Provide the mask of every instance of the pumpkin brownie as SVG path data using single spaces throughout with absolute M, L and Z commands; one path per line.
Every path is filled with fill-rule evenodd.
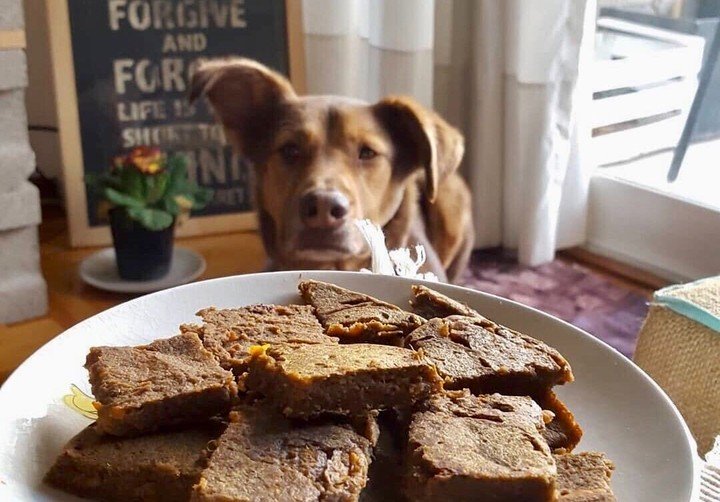
M 245 382 L 246 387 L 252 391 L 259 391 L 288 416 L 307 418 L 327 414 L 362 416 L 372 410 L 408 406 L 441 389 L 442 382 L 435 369 L 424 361 L 421 355 L 409 349 L 383 345 L 358 343 L 343 345 L 320 344 L 316 345 L 254 347 Z
M 477 394 L 497 392 L 513 395 L 538 395 L 555 385 L 573 381 L 573 376 L 569 364 L 556 350 L 537 340 L 498 325 L 494 328 L 488 326 L 483 319 L 464 316 L 452 316 L 433 319 L 410 334 L 405 342 L 408 347 L 422 351 L 426 359 L 436 366 L 448 389 L 467 388 Z
M 555 453 L 570 453 L 581 440 L 583 432 L 579 425 L 575 420 L 574 415 L 558 397 L 555 393 L 549 390 L 540 397 L 535 399 L 542 409 L 550 411 L 554 417 L 546 426 L 543 435 L 551 449 Z
M 197 422 L 228 411 L 238 391 L 232 373 L 221 368 L 210 352 L 205 349 L 196 334 L 186 333 L 171 338 L 158 340 L 148 345 L 133 347 L 95 347 L 90 349 L 85 366 L 88 370 L 98 416 L 97 423 L 98 430 L 104 433 L 122 436 L 154 431 L 162 427 Z
M 210 456 L 207 468 L 202 473 L 193 491 L 192 501 L 315 501 L 356 501 L 367 480 L 368 467 L 371 461 L 371 443 L 349 427 L 333 424 L 300 426 L 279 415 L 261 407 L 242 407 L 230 413 L 230 422 Z
M 423 285 L 412 285 L 411 290 L 413 295 L 410 302 L 414 312 L 427 319 L 448 317 L 454 315 L 460 315 L 485 319 L 483 316 L 473 309 L 466 305 Z M 495 324 L 488 320 L 488 325 Z
M 203 320 L 203 325 L 181 325 L 181 331 L 198 333 L 203 342 L 204 346 L 214 354 L 223 368 L 231 370 L 238 376 L 245 371 L 249 357 L 248 348 L 254 345 L 286 343 L 337 343 L 337 339 L 324 334 L 324 330 L 315 316 L 311 306 L 301 305 L 290 305 L 286 306 L 258 304 L 240 308 L 226 309 L 206 308 L 197 313 Z
M 475 396 L 465 391 L 451 391 L 431 397 L 422 409 L 413 416 L 408 433 L 407 474 L 405 481 L 405 492 L 409 500 L 422 501 L 475 500 L 480 501 L 552 501 L 555 496 L 556 465 L 549 448 L 540 433 L 547 418 L 540 408 L 528 397 L 493 395 Z
M 556 485 L 559 501 L 568 502 L 615 502 L 616 500 L 611 488 L 610 482 L 614 467 L 613 463 L 602 453 L 596 452 L 584 452 L 576 454 L 554 455 L 557 467 L 557 478 Z
M 575 420 L 573 415 L 570 411 L 557 397 L 551 390 L 542 393 L 540 397 L 535 399 L 542 408 L 553 412 L 554 417 L 542 433 L 552 450 L 562 450 L 569 453 L 577 445 L 582 436 L 582 430 Z M 409 301 L 413 307 L 413 311 L 429 319 L 437 317 L 442 318 L 457 315 L 472 317 L 482 320 L 480 324 L 493 332 L 501 327 L 489 320 L 471 308 L 428 287 L 421 285 L 412 285 L 413 298 Z
M 129 438 L 119 438 L 101 434 L 95 425 L 90 425 L 69 441 L 46 476 L 45 481 L 56 488 L 81 497 L 112 501 L 169 501 L 188 500 L 193 486 L 199 478 L 207 444 L 218 437 L 222 430 L 217 424 L 207 424 L 201 427 Z
M 299 289 L 305 302 L 313 306 L 328 335 L 340 337 L 341 342 L 364 342 L 401 345 L 403 337 L 424 323 L 425 319 L 415 314 L 405 311 L 394 305 L 379 300 L 370 296 L 342 288 L 338 286 L 318 281 L 308 280 L 299 282 Z

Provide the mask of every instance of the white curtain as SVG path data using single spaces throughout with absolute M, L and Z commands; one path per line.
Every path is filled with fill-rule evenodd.
M 437 110 L 466 134 L 467 152 L 463 168 L 474 194 L 474 213 L 478 248 L 500 245 L 518 250 L 519 261 L 533 266 L 553 259 L 555 250 L 583 243 L 585 237 L 586 205 L 589 174 L 593 166 L 584 156 L 590 132 L 584 117 L 592 98 L 584 83 L 585 67 L 592 64 L 596 7 L 593 0 L 303 0 L 308 92 L 315 94 L 343 94 L 374 101 L 387 94 L 406 94 Z

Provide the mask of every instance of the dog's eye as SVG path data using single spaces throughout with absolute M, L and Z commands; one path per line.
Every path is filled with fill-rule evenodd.
M 364 160 L 369 160 L 374 158 L 377 156 L 377 152 L 376 152 L 372 149 L 366 145 L 362 145 L 359 151 L 359 159 Z
M 279 151 L 285 162 L 292 163 L 298 160 L 301 155 L 301 151 L 298 145 L 294 143 L 285 143 L 279 150 Z

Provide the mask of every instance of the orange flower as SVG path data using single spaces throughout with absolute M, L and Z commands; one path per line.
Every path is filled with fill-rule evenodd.
M 153 147 L 144 146 L 133 149 L 127 157 L 128 163 L 144 174 L 156 174 L 162 170 L 164 162 L 164 155 L 159 148 Z

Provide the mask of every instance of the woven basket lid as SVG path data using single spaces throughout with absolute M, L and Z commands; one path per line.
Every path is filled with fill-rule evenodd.
M 684 316 L 704 325 L 713 330 L 720 332 L 720 275 L 685 284 L 672 286 L 660 290 L 655 293 L 653 298 L 655 303 L 663 305 Z

